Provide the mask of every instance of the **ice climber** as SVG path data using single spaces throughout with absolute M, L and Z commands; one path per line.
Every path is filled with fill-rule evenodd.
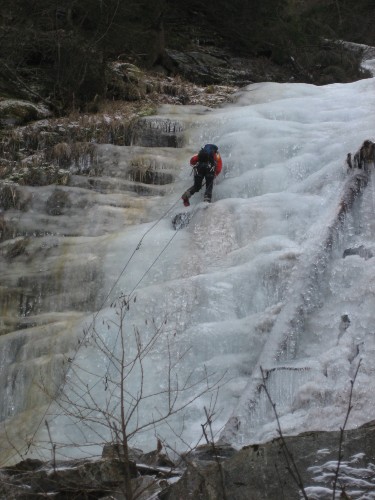
M 201 189 L 203 184 L 203 180 L 205 180 L 205 188 L 204 201 L 211 202 L 214 179 L 219 175 L 222 169 L 222 160 L 216 145 L 212 144 L 206 144 L 201 150 L 190 159 L 190 164 L 194 169 L 194 184 L 188 190 L 183 193 L 182 199 L 185 206 L 190 206 L 189 198 Z

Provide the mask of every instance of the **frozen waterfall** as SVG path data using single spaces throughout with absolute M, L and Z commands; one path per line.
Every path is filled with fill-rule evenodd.
M 103 442 L 113 436 L 112 418 L 119 410 L 118 359 L 129 368 L 126 380 L 127 397 L 143 399 L 129 425 L 139 429 L 129 444 L 146 450 L 155 448 L 157 436 L 176 451 L 198 444 L 206 420 L 205 409 L 212 412 L 214 435 L 237 446 L 275 438 L 277 425 L 268 400 L 260 389 L 260 366 L 267 372 L 267 387 L 277 407 L 283 432 L 293 434 L 309 430 L 336 430 L 342 425 L 347 407 L 350 382 L 360 358 L 363 362 L 356 383 L 349 428 L 371 420 L 375 412 L 375 401 L 370 395 L 375 383 L 375 221 L 375 178 L 371 170 L 368 184 L 338 229 L 329 250 L 325 245 L 328 230 L 333 224 L 344 189 L 351 178 L 345 163 L 347 152 L 355 152 L 366 138 L 374 141 L 375 79 L 371 78 L 353 83 L 322 86 L 268 83 L 250 85 L 239 93 L 234 103 L 215 110 L 202 107 L 163 106 L 158 116 L 147 119 L 149 130 L 146 140 L 137 128 L 132 146 L 101 145 L 98 149 L 101 173 L 94 185 L 105 199 L 106 211 L 96 208 L 80 235 L 82 247 L 89 244 L 86 238 L 97 227 L 97 236 L 89 248 L 93 263 L 91 279 L 101 279 L 89 309 L 80 313 L 58 342 L 65 345 L 71 339 L 64 366 L 70 366 L 62 388 L 54 369 L 51 377 L 63 397 L 22 422 L 31 427 L 33 453 L 50 456 L 50 439 L 43 421 L 48 420 L 49 431 L 62 456 L 100 453 Z M 202 193 L 193 195 L 190 225 L 176 232 L 171 222 L 174 215 L 183 210 L 180 195 L 192 182 L 188 160 L 198 147 L 208 142 L 218 144 L 225 167 L 214 188 L 213 204 L 201 205 Z M 13 332 L 11 338 L 1 337 L 0 379 L 13 355 L 9 351 L 23 348 L 23 354 L 13 366 L 13 376 L 22 363 L 31 362 L 32 340 L 24 341 L 25 333 Z M 136 180 L 143 183 L 139 163 L 158 172 L 158 181 L 132 193 L 132 203 L 118 202 L 120 193 Z M 171 394 L 181 411 L 154 425 L 147 425 L 169 410 Z M 12 410 L 17 394 L 16 390 L 9 397 L 5 423 L 21 421 Z M 367 258 L 355 253 L 342 258 L 345 250 L 362 246 L 368 251 Z M 165 142 L 155 148 L 152 141 L 161 122 Z M 118 318 L 120 296 L 125 300 L 124 324 Z M 142 364 L 130 369 L 141 349 L 146 349 Z M 43 345 L 46 357 L 59 348 Z M 80 265 L 78 249 L 71 279 Z M 125 345 L 121 345 L 120 325 L 125 331 Z M 10 384 L 2 383 L 3 391 L 11 391 Z M 20 379 L 21 398 L 27 397 Z M 349 319 L 343 328 L 342 317 Z M 84 191 L 86 180 L 78 188 Z

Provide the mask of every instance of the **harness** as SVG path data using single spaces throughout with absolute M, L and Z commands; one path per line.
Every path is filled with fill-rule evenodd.
M 215 164 L 205 163 L 199 163 L 193 167 L 194 173 L 194 175 L 200 175 L 199 173 L 199 169 L 201 169 L 203 176 L 211 174 L 214 175 L 216 166 Z

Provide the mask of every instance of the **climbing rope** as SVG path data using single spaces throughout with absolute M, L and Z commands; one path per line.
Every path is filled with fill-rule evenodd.
M 173 235 L 166 243 L 154 260 L 146 270 L 138 281 L 135 285 L 132 290 L 127 296 L 127 303 L 129 303 L 133 298 L 134 293 L 140 284 L 153 267 L 158 260 L 172 242 L 177 235 L 179 230 L 182 229 L 182 225 L 181 227 L 177 228 Z M 86 395 L 99 384 L 100 380 L 99 380 L 94 384 L 85 392 L 81 396 L 81 398 Z M 115 351 L 119 337 L 120 332 L 118 330 L 114 344 L 112 348 Z M 190 220 L 192 220 L 198 211 L 198 207 L 196 206 L 192 213 Z M 104 378 L 107 379 L 108 374 L 111 361 L 109 360 L 108 364 Z M 173 207 L 181 200 L 179 198 L 172 206 L 164 215 L 168 214 Z M 121 276 L 120 276 L 112 287 L 106 299 L 107 301 L 107 298 L 118 282 Z M 100 311 L 100 310 L 96 313 L 95 317 L 90 326 L 91 327 Z M 140 241 L 142 241 L 147 233 L 145 233 Z M 155 227 L 160 220 L 151 227 Z M 136 253 L 134 251 L 131 257 Z M 153 228 L 150 228 L 149 232 Z M 127 267 L 129 260 L 126 265 Z M 75 354 L 79 351 L 77 350 Z M 124 272 L 124 268 L 122 272 Z
M 180 201 L 179 197 L 152 225 L 142 236 L 133 252 L 129 257 L 115 281 L 106 295 L 98 309 L 94 315 L 92 320 L 87 329 L 85 329 L 84 334 L 79 340 L 78 345 L 75 350 L 73 355 L 68 358 L 69 366 L 73 364 L 82 345 L 84 345 L 84 341 L 92 328 L 99 314 L 103 309 L 108 299 L 121 278 L 123 276 L 137 251 L 140 249 L 144 239 L 171 211 Z M 182 227 L 178 227 L 175 231 L 171 238 L 166 243 L 154 260 L 146 270 L 128 295 L 128 301 L 133 297 L 134 293 L 140 284 L 175 238 Z M 32 436 L 28 443 L 26 453 L 28 452 L 35 437 L 47 415 L 54 401 L 52 398 L 43 414 L 43 415 Z M 83 398 L 98 385 L 101 380 L 101 378 L 83 393 L 78 397 L 81 399 Z M 59 392 L 61 393 L 65 386 L 67 381 L 68 368 L 65 372 L 63 380 L 59 388 Z M 198 211 L 197 206 L 193 211 L 190 220 L 192 220 Z M 119 337 L 119 333 L 118 331 L 113 349 L 115 349 Z M 107 377 L 110 365 L 110 360 L 109 362 L 106 371 L 105 379 Z M 62 412 L 54 416 L 56 419 Z

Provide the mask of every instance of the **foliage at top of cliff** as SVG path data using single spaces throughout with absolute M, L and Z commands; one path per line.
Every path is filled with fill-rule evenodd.
M 33 98 L 46 104 L 58 114 L 70 109 L 76 109 L 98 97 L 112 97 L 108 89 L 108 75 L 106 70 L 108 61 L 118 59 L 132 62 L 145 68 L 159 68 L 170 74 L 174 71 L 168 63 L 166 49 L 186 51 L 210 46 L 229 50 L 233 56 L 264 58 L 280 66 L 287 65 L 292 60 L 299 73 L 299 81 L 316 81 L 324 60 L 324 68 L 329 68 L 328 79 L 316 83 L 329 83 L 333 81 L 347 81 L 358 78 L 358 63 L 340 49 L 340 64 L 336 64 L 338 50 L 327 49 L 321 41 L 323 37 L 337 38 L 364 43 L 374 43 L 373 27 L 375 8 L 370 0 L 342 0 L 334 2 L 315 0 L 231 0 L 207 0 L 203 2 L 196 0 L 126 0 L 69 0 L 53 2 L 46 0 L 3 0 L 0 10 L 0 97 Z

